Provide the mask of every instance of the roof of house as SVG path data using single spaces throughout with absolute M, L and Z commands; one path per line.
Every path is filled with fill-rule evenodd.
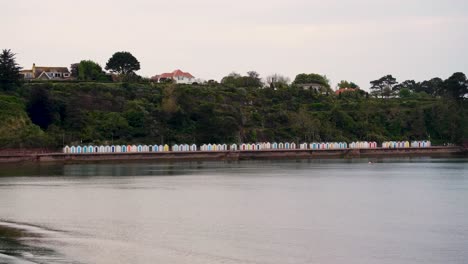
M 69 73 L 69 71 L 67 67 L 51 67 L 35 66 L 36 72 L 44 72 L 42 71 L 49 72 L 54 72 Z
M 338 95 L 344 92 L 353 92 L 359 90 L 356 88 L 341 88 L 337 90 L 336 89 L 335 94 Z
M 179 77 L 194 78 L 194 76 L 187 72 L 184 72 L 179 69 L 177 69 L 170 73 L 163 73 L 159 75 L 152 77 L 152 79 L 170 78 L 175 79 L 173 78 Z

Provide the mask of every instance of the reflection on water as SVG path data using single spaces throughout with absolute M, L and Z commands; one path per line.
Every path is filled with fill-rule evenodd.
M 0 165 L 0 253 L 36 263 L 320 263 L 463 263 L 468 257 L 468 207 L 468 163 L 465 159 L 397 158 L 393 159 L 374 159 L 238 162 L 137 163 L 71 164 L 67 165 L 35 164 L 20 166 Z M 11 259 L 3 260 L 0 254 L 0 263 L 13 263 Z

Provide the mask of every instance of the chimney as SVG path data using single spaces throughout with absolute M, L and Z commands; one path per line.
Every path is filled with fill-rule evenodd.
M 32 77 L 35 78 L 36 78 L 35 73 L 36 75 L 36 68 L 35 63 L 33 63 L 32 70 Z

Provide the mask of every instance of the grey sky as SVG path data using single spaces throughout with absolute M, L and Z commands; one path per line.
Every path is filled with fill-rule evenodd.
M 367 89 L 370 81 L 390 73 L 400 81 L 407 79 L 421 80 L 436 77 L 446 78 L 455 71 L 462 71 L 468 74 L 468 0 L 313 0 L 239 0 L 235 1 L 213 0 L 81 0 L 77 1 L 67 0 L 0 0 L 0 29 L 2 33 L 0 48 L 10 48 L 17 54 L 18 61 L 24 68 L 30 68 L 33 62 L 42 66 L 68 66 L 83 59 L 92 59 L 104 66 L 110 56 L 116 51 L 129 51 L 139 59 L 142 68 L 138 73 L 146 77 L 179 68 L 203 79 L 219 79 L 233 71 L 241 73 L 254 69 L 264 76 L 274 73 L 281 73 L 293 79 L 297 73 L 320 73 L 328 76 L 333 84 L 343 79 L 357 82 L 361 87 Z

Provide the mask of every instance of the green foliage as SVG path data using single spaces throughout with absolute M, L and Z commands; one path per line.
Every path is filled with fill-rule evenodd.
M 11 52 L 11 50 L 4 49 L 0 55 L 0 89 L 7 90 L 11 90 L 20 84 L 22 77 L 20 73 L 21 67 L 16 63 L 15 54 Z
M 379 79 L 370 82 L 372 86 L 371 87 L 372 94 L 377 97 L 390 97 L 392 94 L 394 86 L 398 83 L 395 78 L 391 75 L 386 75 Z
M 247 76 L 241 76 L 240 74 L 234 73 L 234 72 L 223 78 L 222 77 L 221 83 L 226 86 L 236 88 L 242 88 L 240 87 L 249 88 L 258 88 L 263 86 L 263 83 L 262 83 L 258 73 L 254 71 L 249 71 L 251 72 L 247 72 Z
M 107 78 L 100 65 L 93 61 L 89 60 L 83 60 L 78 64 L 77 69 L 77 77 L 79 80 L 90 81 L 106 81 Z
M 351 88 L 356 89 L 354 88 L 359 88 L 359 86 L 353 82 L 349 82 L 345 80 L 340 81 L 337 85 L 337 86 L 339 89 L 346 88 Z
M 379 98 L 367 98 L 364 92 L 343 93 L 340 98 L 333 95 L 328 96 L 294 86 L 286 86 L 279 89 L 259 89 L 255 87 L 236 87 L 223 84 L 193 85 L 134 83 L 105 83 L 93 82 L 61 83 L 28 83 L 14 95 L 0 95 L 0 146 L 23 147 L 41 146 L 60 147 L 64 138 L 66 144 L 154 143 L 163 144 L 182 143 L 236 143 L 254 141 L 313 141 L 396 140 L 431 139 L 435 144 L 447 142 L 459 143 L 468 138 L 467 101 L 451 97 L 434 97 L 421 90 L 415 91 L 405 88 L 398 90 L 400 97 L 383 100 Z
M 49 97 L 49 93 L 45 88 L 41 87 L 36 87 L 32 89 L 28 102 L 27 111 L 29 116 L 32 122 L 37 125 L 43 129 L 47 129 L 50 124 L 52 123 L 53 119 L 53 105 Z
M 296 76 L 294 81 L 293 84 L 305 84 L 314 83 L 322 85 L 325 87 L 330 88 L 330 86 L 329 81 L 325 75 L 322 75 L 313 73 L 309 74 L 301 73 Z
M 468 94 L 468 81 L 465 74 L 460 72 L 456 72 L 458 73 L 455 73 L 447 79 L 444 83 L 444 91 L 443 89 L 444 94 L 452 98 L 457 99 L 462 98 L 466 95 Z
M 125 52 L 117 52 L 113 54 L 113 55 L 108 61 L 106 65 L 105 69 L 119 74 L 119 75 L 123 75 L 125 76 L 131 74 L 140 69 L 140 63 L 131 53 L 123 51 Z

